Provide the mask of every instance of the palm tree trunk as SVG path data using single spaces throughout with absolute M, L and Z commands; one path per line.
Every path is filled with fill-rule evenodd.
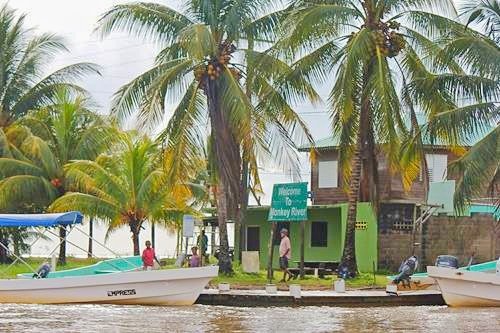
M 229 247 L 227 231 L 227 221 L 236 217 L 239 200 L 240 183 L 241 171 L 240 173 L 241 160 L 239 146 L 233 134 L 226 115 L 221 106 L 221 99 L 219 91 L 219 86 L 217 81 L 209 81 L 206 85 L 206 90 L 208 108 L 214 141 L 215 145 L 213 150 L 215 155 L 218 184 L 217 189 L 217 207 L 220 242 L 219 266 L 220 272 L 227 274 L 232 273 L 232 265 L 229 253 Z
M 140 250 L 139 237 L 139 233 L 138 231 L 134 231 L 132 234 L 133 246 L 134 256 L 136 256 L 140 255 Z
M 359 138 L 354 154 L 352 163 L 353 167 L 350 179 L 350 184 L 348 200 L 348 209 L 346 231 L 343 254 L 340 267 L 345 267 L 349 273 L 353 278 L 357 273 L 357 267 L 355 251 L 355 229 L 357 210 L 357 204 L 359 193 L 362 164 L 361 157 L 361 141 Z
M 241 263 L 241 258 L 243 249 L 245 248 L 244 245 L 246 243 L 245 234 L 245 227 L 244 225 L 246 213 L 248 207 L 249 197 L 248 183 L 249 171 L 248 163 L 244 163 L 242 173 L 241 186 L 241 190 L 240 194 L 241 202 L 239 209 L 236 223 L 235 228 L 235 233 L 239 238 L 238 245 L 239 243 L 238 254 L 238 259 Z
M 369 89 L 368 84 L 369 78 L 372 74 L 374 67 L 373 60 L 364 66 L 364 79 L 362 91 L 360 92 L 361 98 L 361 106 L 357 138 L 352 160 L 352 169 L 350 179 L 348 199 L 348 208 L 346 232 L 343 254 L 340 265 L 341 268 L 347 268 L 349 277 L 354 277 L 358 274 L 355 250 L 355 230 L 357 215 L 357 203 L 360 198 L 362 176 L 365 180 L 362 182 L 369 187 L 365 193 L 374 204 L 376 209 L 378 204 L 377 173 L 377 166 L 375 152 L 375 146 L 372 123 L 371 106 Z M 363 169 L 364 175 L 362 173 Z
M 66 263 L 66 231 L 65 227 L 60 227 L 59 230 L 59 237 L 60 243 L 59 250 L 58 265 L 65 265 Z
M 232 264 L 230 259 L 227 229 L 227 221 L 228 217 L 227 210 L 228 205 L 227 200 L 227 194 L 223 184 L 219 184 L 217 193 L 218 215 L 218 219 L 220 244 L 219 249 L 220 249 L 219 256 L 219 271 L 225 274 L 229 274 L 232 273 Z
M 138 220 L 134 217 L 131 216 L 129 221 L 128 224 L 130 228 L 132 235 L 133 246 L 134 256 L 136 256 L 140 255 L 140 249 L 139 236 L 141 228 L 142 222 L 143 221 Z
M 238 242 L 239 246 L 238 251 L 238 259 L 241 264 L 242 252 L 245 247 L 246 241 L 246 235 L 244 222 L 249 202 L 249 164 L 245 161 L 243 161 L 241 176 L 240 195 L 239 197 L 241 201 L 239 206 L 237 219 L 235 227 L 235 234 L 239 238 Z M 252 89 L 255 65 L 250 56 L 247 60 L 247 75 L 245 83 L 245 93 L 250 101 L 252 97 Z M 248 33 L 247 44 L 247 49 L 250 51 L 254 51 L 254 47 L 255 45 L 252 33 Z

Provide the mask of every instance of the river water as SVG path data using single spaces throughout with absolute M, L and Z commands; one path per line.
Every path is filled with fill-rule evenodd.
M 500 308 L 468 308 L 458 309 L 441 306 L 398 307 L 342 308 L 329 307 L 275 308 L 239 308 L 212 306 L 172 307 L 120 306 L 110 305 L 22 305 L 0 304 L 0 332 L 91 332 L 95 333 L 104 332 L 237 332 L 404 332 L 408 331 L 445 333 L 452 332 L 478 332 L 483 333 L 500 332 Z

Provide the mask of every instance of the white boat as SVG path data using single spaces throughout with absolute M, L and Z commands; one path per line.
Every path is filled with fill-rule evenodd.
M 173 269 L 149 271 L 124 272 L 105 274 L 78 276 L 59 278 L 33 279 L 16 279 L 0 280 L 0 303 L 27 303 L 48 304 L 71 303 L 100 303 L 123 304 L 160 305 L 192 305 L 209 281 L 218 274 L 218 266 L 205 266 L 207 267 Z
M 476 272 L 459 270 L 433 266 L 428 266 L 427 269 L 429 276 L 435 279 L 439 285 L 443 298 L 448 305 L 453 307 L 492 306 L 500 307 L 500 275 L 493 273 Z
M 159 305 L 192 305 L 209 281 L 218 275 L 218 266 L 213 266 L 146 271 L 140 270 L 140 257 L 133 257 L 107 260 L 94 265 L 65 271 L 53 272 L 42 275 L 34 270 L 20 257 L 12 253 L 19 260 L 32 269 L 34 274 L 20 274 L 18 279 L 6 279 L 0 280 L 0 303 L 26 303 L 49 304 L 72 303 L 101 303 L 124 304 Z M 78 211 L 58 214 L 0 214 L 0 227 L 41 227 L 45 228 L 59 226 L 65 228 L 70 225 L 81 224 L 83 217 Z M 0 242 L 0 246 L 9 253 L 8 248 Z M 35 276 L 46 278 L 29 278 Z

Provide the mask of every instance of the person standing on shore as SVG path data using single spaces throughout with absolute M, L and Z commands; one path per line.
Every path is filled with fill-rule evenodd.
M 208 262 L 208 256 L 207 252 L 208 244 L 208 238 L 205 233 L 205 230 L 203 229 L 202 228 L 201 233 L 198 237 L 197 242 L 198 245 L 200 250 L 200 254 L 203 259 L 207 262 Z
M 284 228 L 280 232 L 281 239 L 280 243 L 279 252 L 280 256 L 279 260 L 280 268 L 283 272 L 283 279 L 279 282 L 283 282 L 287 281 L 286 277 L 288 273 L 288 281 L 296 276 L 290 272 L 288 268 L 289 268 L 289 261 L 291 258 L 291 245 L 290 240 L 288 236 L 288 230 Z
M 151 243 L 149 240 L 145 242 L 146 247 L 144 250 L 142 254 L 143 268 L 145 270 L 153 270 L 154 268 L 154 261 L 156 261 L 160 266 L 160 263 L 155 254 L 155 250 L 151 247 Z

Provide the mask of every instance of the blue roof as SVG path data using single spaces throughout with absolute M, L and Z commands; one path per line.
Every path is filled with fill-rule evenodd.
M 74 224 L 82 224 L 83 216 L 80 212 L 74 211 L 71 212 L 62 213 L 42 214 L 0 214 L 0 227 L 43 227 L 64 226 Z

